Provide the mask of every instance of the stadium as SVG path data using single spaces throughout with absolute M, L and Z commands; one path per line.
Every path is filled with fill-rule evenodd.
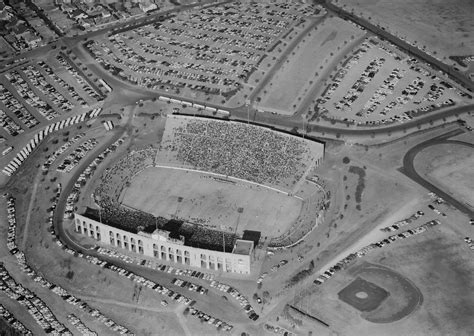
M 230 273 L 250 274 L 254 252 L 262 238 L 269 238 L 269 247 L 282 248 L 297 243 L 323 219 L 329 197 L 315 173 L 324 156 L 324 144 L 310 139 L 298 137 L 264 127 L 238 122 L 177 115 L 169 115 L 165 118 L 159 143 L 150 143 L 144 147 L 130 149 L 110 163 L 92 184 L 93 200 L 75 215 L 75 231 L 92 238 L 97 242 L 153 258 L 188 266 Z

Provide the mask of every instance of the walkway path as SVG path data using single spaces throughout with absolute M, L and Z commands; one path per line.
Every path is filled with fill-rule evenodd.
M 21 250 L 24 251 L 25 249 L 28 236 L 28 232 L 29 228 L 31 215 L 36 199 L 36 194 L 39 183 L 40 176 L 42 171 L 38 169 L 38 172 L 35 178 L 35 180 L 33 188 L 31 195 L 26 217 L 25 226 L 22 239 L 21 246 Z

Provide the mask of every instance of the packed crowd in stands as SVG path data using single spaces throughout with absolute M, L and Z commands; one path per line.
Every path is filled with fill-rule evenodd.
M 150 147 L 145 149 L 131 152 L 121 159 L 111 167 L 106 169 L 101 177 L 100 182 L 94 192 L 94 197 L 95 201 L 101 208 L 102 223 L 116 226 L 121 224 L 124 229 L 131 230 L 137 230 L 139 226 L 146 227 L 149 225 L 155 225 L 156 220 L 153 215 L 140 211 L 123 207 L 119 203 L 119 198 L 127 183 L 138 173 L 147 167 L 152 166 L 156 155 L 156 149 Z
M 309 159 L 310 147 L 305 140 L 260 127 L 241 123 L 224 122 L 213 120 L 199 120 L 189 119 L 185 125 L 174 127 L 169 138 L 162 141 L 162 150 L 166 151 L 175 152 L 179 163 L 192 168 L 235 177 L 263 184 L 275 185 L 283 187 L 285 182 L 295 183 L 302 178 L 305 170 L 305 165 Z
M 100 184 L 95 191 L 96 200 L 99 200 L 99 204 L 107 199 L 118 200 L 123 189 L 126 183 L 130 181 L 138 173 L 147 167 L 153 165 L 156 154 L 156 149 L 150 147 L 145 149 L 131 152 L 121 159 L 111 167 L 106 169 L 100 180 Z
M 149 148 L 137 151 L 133 151 L 121 159 L 111 167 L 107 169 L 101 178 L 99 186 L 95 189 L 94 196 L 95 201 L 101 208 L 100 217 L 98 211 L 89 209 L 87 215 L 95 219 L 100 219 L 103 223 L 129 231 L 136 232 L 139 230 L 153 230 L 157 228 L 166 230 L 177 236 L 184 236 L 186 245 L 190 246 L 222 251 L 224 244 L 226 252 L 231 252 L 237 238 L 235 234 L 226 232 L 225 233 L 207 228 L 200 225 L 184 223 L 180 221 L 171 221 L 161 217 L 157 217 L 143 211 L 122 206 L 119 202 L 119 198 L 123 190 L 135 175 L 147 167 L 152 166 L 156 155 L 156 149 L 149 147 Z
M 314 228 L 324 221 L 326 211 L 330 205 L 330 191 L 327 191 L 326 183 L 321 179 L 306 178 L 316 189 L 311 196 L 306 196 L 303 202 L 301 210 L 298 218 L 290 228 L 280 236 L 272 238 L 268 246 L 275 249 L 284 249 L 295 245 L 302 241 L 305 237 L 311 233 Z

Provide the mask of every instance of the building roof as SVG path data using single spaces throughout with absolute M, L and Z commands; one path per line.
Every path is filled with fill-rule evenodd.
M 232 253 L 237 254 L 245 255 L 249 255 L 252 252 L 253 248 L 253 241 L 241 240 L 237 239 L 235 243 L 234 248 Z

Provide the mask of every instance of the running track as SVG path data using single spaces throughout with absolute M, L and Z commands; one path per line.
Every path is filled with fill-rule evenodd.
M 456 140 L 449 140 L 450 138 L 458 135 L 464 133 L 464 130 L 458 129 L 439 136 L 416 145 L 406 153 L 403 159 L 403 167 L 399 168 L 399 171 L 420 185 L 434 193 L 459 210 L 469 216 L 469 218 L 474 218 L 474 209 L 468 204 L 455 198 L 448 193 L 442 190 L 425 179 L 417 172 L 414 166 L 414 159 L 421 151 L 429 147 L 442 144 L 454 144 L 474 148 L 474 144 Z

